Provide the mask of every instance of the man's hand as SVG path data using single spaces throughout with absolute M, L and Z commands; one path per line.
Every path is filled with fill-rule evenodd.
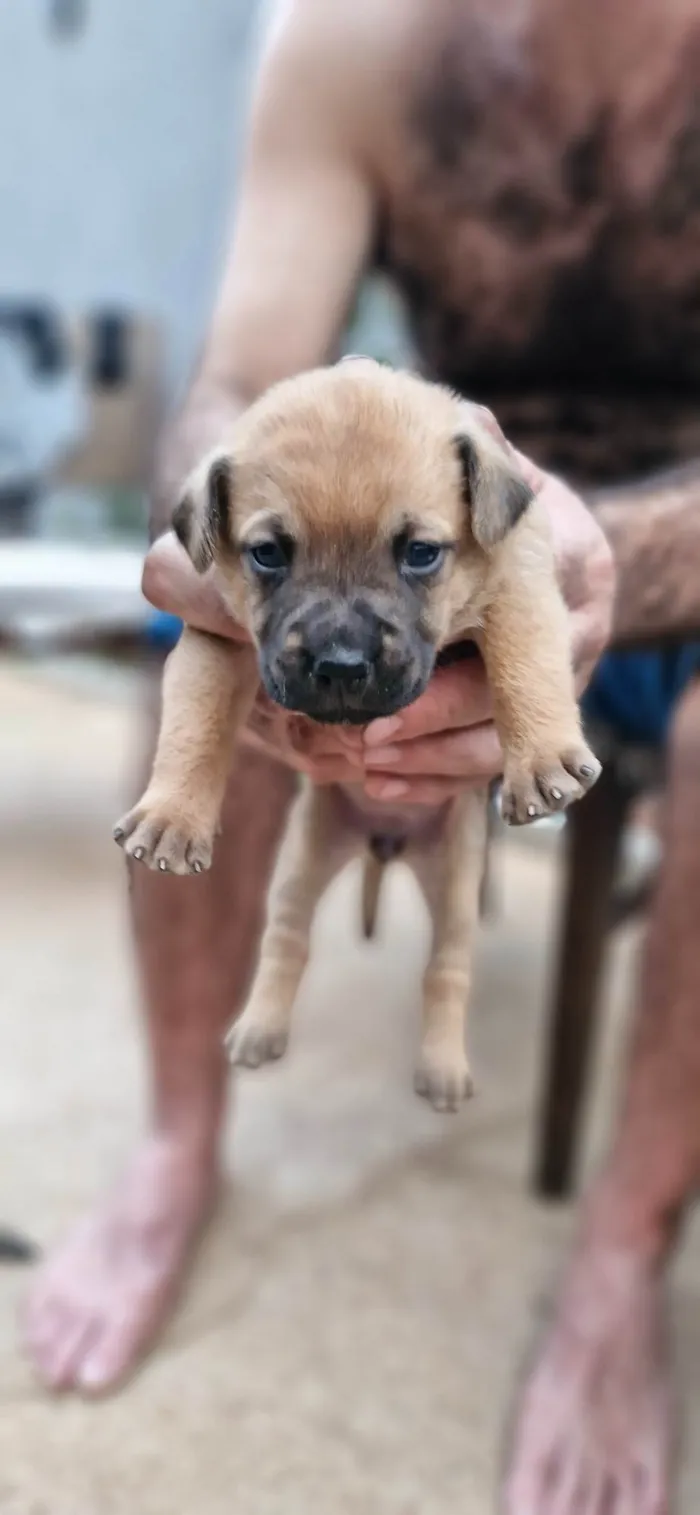
M 437 670 L 425 694 L 398 715 L 375 721 L 363 730 L 320 727 L 303 717 L 287 714 L 260 695 L 246 739 L 320 783 L 361 783 L 370 798 L 432 805 L 453 796 L 465 784 L 485 784 L 501 772 L 501 751 L 491 713 L 490 698 L 484 667 L 478 658 Z M 582 694 L 609 635 L 613 609 L 614 577 L 612 556 L 602 532 L 580 499 L 566 485 L 519 458 L 529 481 L 548 509 L 560 583 L 571 616 L 573 648 L 578 690 Z M 228 615 L 216 587 L 215 575 L 199 578 L 174 536 L 167 534 L 151 547 L 144 570 L 143 590 L 151 602 L 203 630 L 233 638 L 245 636 Z

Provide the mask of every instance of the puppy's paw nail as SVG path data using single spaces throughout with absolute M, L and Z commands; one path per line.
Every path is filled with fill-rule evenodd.
M 112 831 L 113 838 L 116 842 L 120 842 L 124 837 L 125 834 L 123 826 L 118 825 L 113 828 L 113 833 Z
M 561 753 L 560 760 L 567 773 L 577 780 L 585 791 L 594 784 L 601 772 L 601 765 L 587 746 L 583 745 L 577 748 L 570 749 Z
M 506 763 L 501 802 L 501 810 L 504 821 L 509 824 L 523 825 L 547 814 L 555 814 L 582 797 L 598 776 L 600 766 L 587 748 L 583 745 L 535 755 Z
M 143 862 L 154 871 L 170 875 L 189 876 L 210 866 L 213 834 L 202 829 L 200 822 L 179 811 L 176 805 L 163 804 L 141 805 L 134 814 L 132 825 L 130 817 L 121 823 L 127 829 L 130 839 L 125 848 L 137 862 Z

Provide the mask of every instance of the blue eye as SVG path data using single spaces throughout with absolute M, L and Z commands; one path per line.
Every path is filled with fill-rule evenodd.
M 275 538 L 271 538 L 252 545 L 247 548 L 248 559 L 254 571 L 261 575 L 277 575 L 285 571 L 289 565 L 291 554 L 285 544 Z
M 425 541 L 413 540 L 406 543 L 403 553 L 403 565 L 411 574 L 418 575 L 434 572 L 441 564 L 445 554 L 445 549 L 441 544 Z

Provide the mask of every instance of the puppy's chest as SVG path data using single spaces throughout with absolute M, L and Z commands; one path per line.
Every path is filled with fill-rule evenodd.
M 388 861 L 394 856 L 398 856 L 405 845 L 433 841 L 446 823 L 448 808 L 445 804 L 432 806 L 391 804 L 370 799 L 360 785 L 341 785 L 336 787 L 348 819 L 359 835 L 369 842 L 387 843 L 387 855 L 381 860 Z

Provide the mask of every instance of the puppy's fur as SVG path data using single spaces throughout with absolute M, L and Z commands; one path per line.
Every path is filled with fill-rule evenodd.
M 192 477 L 174 517 L 174 527 L 200 573 L 216 565 L 219 585 L 232 615 L 250 630 L 253 647 L 229 644 L 186 627 L 165 671 L 161 730 L 151 783 L 142 799 L 114 833 L 131 856 L 162 871 L 189 873 L 208 868 L 234 742 L 250 710 L 260 679 L 273 701 L 320 721 L 364 723 L 407 706 L 427 687 L 441 649 L 462 639 L 476 640 L 486 663 L 504 759 L 502 808 L 505 819 L 519 824 L 564 807 L 593 784 L 600 768 L 582 737 L 572 675 L 567 614 L 557 587 L 547 521 L 489 414 L 414 376 L 358 359 L 278 384 L 248 410 Z M 229 1036 L 232 1059 L 252 1066 L 283 1053 L 293 1004 L 305 963 L 315 905 L 334 873 L 358 850 L 369 848 L 364 894 L 364 931 L 371 934 L 383 864 L 401 851 L 415 870 L 433 918 L 434 940 L 424 985 L 424 1024 L 416 1087 L 439 1108 L 453 1108 L 472 1088 L 464 1047 L 464 1024 L 486 832 L 487 792 L 470 790 L 432 812 L 369 803 L 361 790 L 305 786 L 296 802 L 279 855 L 256 979 L 248 1005 Z

